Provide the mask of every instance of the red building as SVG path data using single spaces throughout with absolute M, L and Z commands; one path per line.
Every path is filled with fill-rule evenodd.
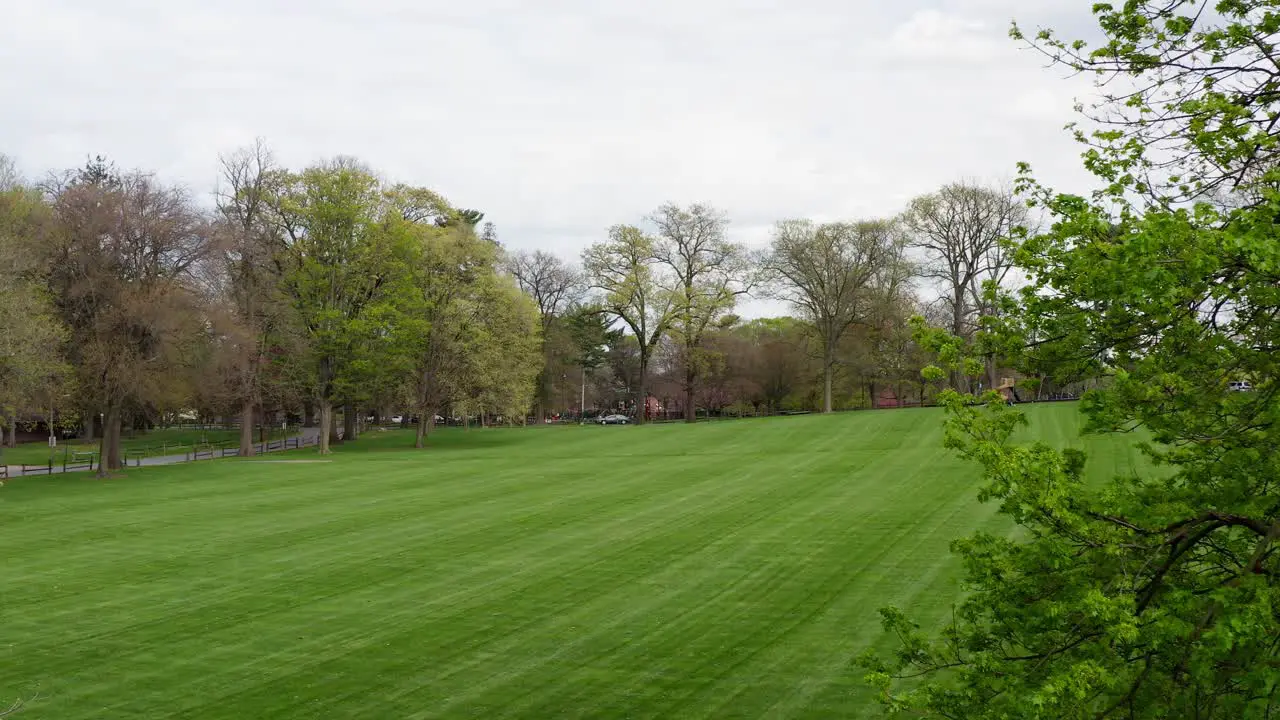
M 647 396 L 645 404 L 645 420 L 651 420 L 660 416 L 663 410 L 663 407 L 657 398 L 652 396 Z

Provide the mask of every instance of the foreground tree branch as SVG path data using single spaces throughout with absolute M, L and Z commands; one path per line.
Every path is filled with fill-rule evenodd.
M 1131 432 L 1154 463 L 1100 482 L 1086 481 L 1084 453 L 1013 441 L 1026 416 L 994 397 L 947 393 L 947 446 L 982 467 L 985 482 L 978 498 L 993 502 L 1023 532 L 1013 537 L 979 534 L 956 543 L 969 593 L 937 637 L 927 635 L 898 610 L 883 610 L 884 627 L 900 640 L 892 657 L 871 653 L 862 659 L 889 712 L 974 719 L 1010 717 L 1253 720 L 1273 717 L 1280 678 L 1280 573 L 1274 543 L 1280 531 L 1280 365 L 1274 349 L 1280 339 L 1280 224 L 1280 200 L 1274 167 L 1280 82 L 1272 39 L 1280 30 L 1275 4 L 1260 0 L 1134 2 L 1094 5 L 1106 41 L 1093 52 L 1043 31 L 1031 41 L 1057 61 L 1097 73 L 1110 96 L 1095 117 L 1111 125 L 1079 137 L 1088 145 L 1084 163 L 1104 184 L 1090 197 L 1054 193 L 1035 182 L 1025 167 L 1018 187 L 1053 222 L 1044 233 L 1018 232 L 1015 262 L 1030 284 L 1016 293 L 986 293 L 1002 311 L 988 323 L 990 334 L 1024 372 L 1054 379 L 1092 377 L 1099 386 L 1080 403 L 1091 432 Z M 919 324 L 918 338 L 943 361 L 930 375 L 980 374 L 982 364 L 964 338 Z

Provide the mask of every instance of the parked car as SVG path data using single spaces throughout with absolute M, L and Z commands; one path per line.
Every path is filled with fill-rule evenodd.
M 1249 381 L 1231 381 L 1229 384 L 1229 389 L 1233 391 L 1242 392 L 1247 392 L 1253 389 Z
M 630 418 L 625 415 L 617 414 L 603 415 L 596 421 L 602 425 L 608 425 L 617 424 L 624 425 L 630 423 Z

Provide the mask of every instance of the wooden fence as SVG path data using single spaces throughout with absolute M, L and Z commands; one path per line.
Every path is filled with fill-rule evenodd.
M 141 467 L 145 465 L 170 465 L 239 455 L 239 441 L 228 441 L 219 443 L 203 443 L 191 445 L 172 445 L 165 443 L 152 446 L 133 447 L 122 451 L 121 459 L 123 467 Z M 67 448 L 60 455 L 52 452 L 47 463 L 42 464 L 0 465 L 0 479 L 31 475 L 51 475 L 57 472 L 70 472 L 97 469 L 100 463 L 99 452 L 75 452 Z M 319 444 L 319 437 L 298 435 L 293 437 L 255 443 L 254 447 L 257 454 L 299 449 Z

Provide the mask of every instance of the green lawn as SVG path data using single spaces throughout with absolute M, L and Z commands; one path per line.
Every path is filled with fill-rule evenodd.
M 941 450 L 939 411 L 897 410 L 679 426 L 443 430 L 426 451 L 400 450 L 412 435 L 397 431 L 371 434 L 322 464 L 283 464 L 280 458 L 315 458 L 314 450 L 136 471 L 106 482 L 75 475 L 13 480 L 0 493 L 0 701 L 39 694 L 16 719 L 126 718 L 871 717 L 874 709 L 851 659 L 866 646 L 883 641 L 874 610 L 887 602 L 908 606 L 925 621 L 941 620 L 958 592 L 948 541 L 978 528 L 1002 531 L 1006 526 L 975 500 L 976 472 Z M 1034 433 L 1053 443 L 1079 443 L 1074 405 L 1033 407 Z M 1135 462 L 1125 437 L 1089 438 L 1100 477 Z
M 210 429 L 166 428 L 122 438 L 122 448 L 129 457 L 144 456 L 176 455 L 188 452 L 196 445 L 215 444 L 239 441 L 240 429 Z M 22 443 L 14 448 L 0 448 L 0 464 L 21 464 L 42 465 L 47 463 L 50 457 L 50 449 L 44 442 Z M 60 442 L 54 453 L 55 464 L 60 464 L 66 452 L 98 452 L 99 442 L 85 443 L 74 440 Z M 279 439 L 283 433 L 282 429 L 274 428 L 269 431 L 270 439 Z M 255 432 L 255 442 L 260 436 Z

